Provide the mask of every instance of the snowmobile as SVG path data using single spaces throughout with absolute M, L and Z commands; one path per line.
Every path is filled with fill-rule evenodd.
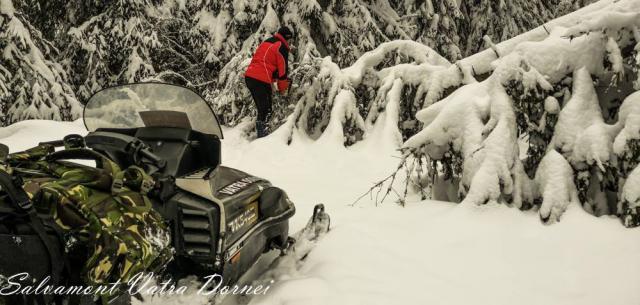
M 107 156 L 123 168 L 134 165 L 142 168 L 154 178 L 154 185 L 149 197 L 155 210 L 161 214 L 171 230 L 171 243 L 175 252 L 174 258 L 167 270 L 178 278 L 189 275 L 204 276 L 215 274 L 221 275 L 223 285 L 233 285 L 246 273 L 263 254 L 274 250 L 286 253 L 295 245 L 295 239 L 289 236 L 289 220 L 296 212 L 295 206 L 283 190 L 274 186 L 267 180 L 221 164 L 221 141 L 223 133 L 216 115 L 207 102 L 196 93 L 184 87 L 160 83 L 138 83 L 104 89 L 94 94 L 85 105 L 83 116 L 85 126 L 89 132 L 86 136 L 67 136 L 64 141 L 53 141 L 48 144 L 62 146 L 71 142 Z M 317 205 L 305 231 L 317 236 L 329 230 L 329 218 L 322 205 Z

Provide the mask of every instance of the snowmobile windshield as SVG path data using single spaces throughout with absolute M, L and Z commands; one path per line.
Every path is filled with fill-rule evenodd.
M 83 118 L 86 127 L 90 132 L 102 128 L 120 128 L 159 127 L 174 127 L 190 129 L 203 133 L 215 135 L 222 139 L 223 135 L 218 119 L 209 105 L 203 98 L 196 93 L 186 88 L 174 85 L 158 83 L 137 83 L 108 88 L 98 92 L 91 97 L 85 106 Z

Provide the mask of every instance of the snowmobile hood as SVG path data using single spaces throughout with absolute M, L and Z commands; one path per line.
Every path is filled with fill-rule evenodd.
M 226 201 L 230 199 L 236 199 L 246 193 L 251 193 L 271 186 L 271 184 L 265 179 L 248 174 L 239 170 L 223 166 L 218 166 L 213 171 L 207 169 L 176 180 L 177 186 L 184 190 L 209 200 L 214 201 Z
M 267 180 L 253 176 L 241 171 L 223 166 L 218 166 L 213 171 L 209 170 L 205 170 L 186 177 L 176 179 L 176 184 L 178 188 L 208 200 L 217 205 L 223 215 L 220 226 L 221 234 L 229 230 L 227 222 L 232 222 L 231 216 L 236 214 L 250 203 L 258 201 L 263 190 L 271 187 L 271 185 Z
M 265 179 L 253 176 L 238 170 L 218 165 L 214 170 L 205 170 L 192 175 L 176 179 L 176 186 L 185 191 L 203 198 L 216 205 L 220 211 L 220 236 L 224 236 L 223 247 L 219 251 L 225 250 L 225 258 L 228 259 L 240 250 L 247 239 L 274 224 L 284 222 L 295 214 L 295 207 L 283 191 L 273 186 Z

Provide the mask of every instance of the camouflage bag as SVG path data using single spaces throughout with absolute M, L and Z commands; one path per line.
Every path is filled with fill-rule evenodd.
M 9 155 L 3 170 L 22 179 L 22 187 L 30 198 L 38 213 L 50 216 L 58 228 L 63 232 L 66 251 L 82 244 L 89 252 L 83 268 L 83 277 L 86 283 L 94 285 L 128 281 L 131 277 L 140 272 L 158 272 L 172 257 L 169 232 L 162 218 L 152 207 L 147 193 L 153 186 L 153 180 L 140 168 L 133 166 L 123 170 L 109 158 L 92 150 L 72 147 L 56 152 L 53 145 L 43 144 L 23 152 Z M 87 159 L 96 161 L 96 168 L 66 161 L 72 159 Z M 0 199 L 0 206 L 9 204 Z

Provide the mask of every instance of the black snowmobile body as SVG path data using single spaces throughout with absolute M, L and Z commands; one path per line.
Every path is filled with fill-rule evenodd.
M 142 145 L 149 148 L 149 152 L 163 165 L 156 174 L 161 182 L 157 195 L 151 197 L 155 207 L 170 224 L 176 256 L 174 269 L 187 274 L 203 275 L 220 274 L 224 280 L 224 284 L 233 283 L 253 265 L 263 252 L 276 248 L 283 249 L 288 241 L 288 219 L 295 214 L 295 207 L 283 190 L 273 186 L 265 179 L 253 176 L 241 171 L 220 165 L 220 140 L 217 136 L 203 134 L 193 130 L 171 127 L 143 127 L 134 129 L 98 129 L 85 137 L 86 146 L 109 156 L 123 166 L 131 165 L 132 158 L 123 152 L 133 145 Z M 142 144 L 131 144 L 141 140 Z
M 204 135 L 192 130 L 173 128 L 144 127 L 139 129 L 127 130 L 99 129 L 88 134 L 85 138 L 88 147 L 109 155 L 123 165 L 127 165 L 127 157 L 119 155 L 122 150 L 113 143 L 123 143 L 125 148 L 140 139 L 146 146 L 152 147 L 151 152 L 166 163 L 159 175 L 164 182 L 157 198 L 151 197 L 155 207 L 170 223 L 176 256 L 177 270 L 191 274 L 203 275 L 220 274 L 226 283 L 234 283 L 266 250 L 285 247 L 288 236 L 288 219 L 294 215 L 296 209 L 284 191 L 271 185 L 269 181 L 238 170 L 219 165 L 220 141 L 217 137 Z
M 155 83 L 127 85 L 103 90 L 94 95 L 86 105 L 84 115 L 86 127 L 90 132 L 85 138 L 87 147 L 105 154 L 122 166 L 143 165 L 157 177 L 157 188 L 154 196 L 150 196 L 155 208 L 168 222 L 172 231 L 172 244 L 176 251 L 174 265 L 171 269 L 183 274 L 203 275 L 222 275 L 223 285 L 233 284 L 254 264 L 263 253 L 273 249 L 285 249 L 288 245 L 289 226 L 288 221 L 295 213 L 294 205 L 283 190 L 275 187 L 267 180 L 221 165 L 221 144 L 222 132 L 215 114 L 203 99 L 184 87 Z M 111 109 L 115 97 L 119 97 L 124 93 L 140 104 L 134 120 L 123 124 L 123 117 L 131 118 L 132 112 L 119 115 L 107 114 L 112 120 L 103 120 L 104 108 L 118 111 L 119 105 Z M 169 104 L 157 102 L 153 98 L 168 100 Z M 114 124 L 128 128 L 114 128 Z

